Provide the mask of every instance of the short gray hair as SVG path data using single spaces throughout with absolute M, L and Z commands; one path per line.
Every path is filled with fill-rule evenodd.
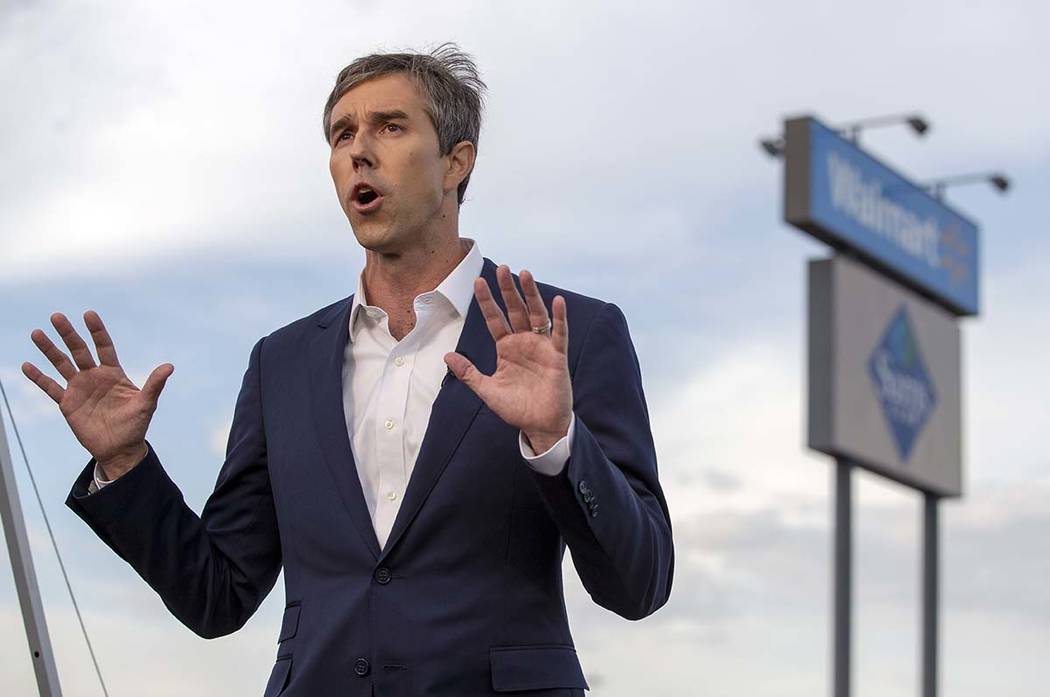
M 367 80 L 389 74 L 406 73 L 414 82 L 422 94 L 425 109 L 437 133 L 441 155 L 448 155 L 456 143 L 466 140 L 472 143 L 476 149 L 478 145 L 485 84 L 481 79 L 472 57 L 460 50 L 456 43 L 446 42 L 427 53 L 374 53 L 357 59 L 341 70 L 325 105 L 323 120 L 325 142 L 329 143 L 332 110 L 341 97 L 353 87 Z M 462 204 L 470 176 L 469 172 L 457 189 L 458 203 Z

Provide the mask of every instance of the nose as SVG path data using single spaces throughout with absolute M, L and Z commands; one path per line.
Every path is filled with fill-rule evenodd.
M 348 152 L 355 172 L 363 166 L 374 167 L 375 161 L 374 155 L 366 134 L 359 133 L 355 135 Z
M 351 154 L 352 163 L 355 171 L 364 166 L 371 168 L 374 166 L 370 156 L 364 154 L 358 155 Z

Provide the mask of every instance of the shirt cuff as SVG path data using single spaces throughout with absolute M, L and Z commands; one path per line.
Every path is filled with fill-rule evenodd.
M 559 440 L 546 451 L 537 455 L 526 441 L 523 431 L 519 431 L 519 446 L 521 454 L 531 468 L 540 473 L 549 476 L 555 476 L 561 473 L 571 453 L 574 426 L 576 418 L 574 414 L 569 426 L 567 434 Z
M 107 480 L 102 477 L 102 472 L 98 463 L 96 462 L 93 475 L 93 481 L 89 483 L 88 489 L 89 494 L 94 493 L 99 490 L 110 484 L 116 480 Z

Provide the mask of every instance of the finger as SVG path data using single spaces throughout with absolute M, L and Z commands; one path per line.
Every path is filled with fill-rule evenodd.
M 491 377 L 485 375 L 478 370 L 468 358 L 456 352 L 452 352 L 444 354 L 444 360 L 446 364 L 457 378 L 473 391 L 484 401 L 488 386 Z
M 97 367 L 94 358 L 86 344 L 66 317 L 61 313 L 54 313 L 51 317 L 52 323 L 69 349 L 77 366 L 82 370 Z
M 491 335 L 495 341 L 512 332 L 502 311 L 492 296 L 488 283 L 484 278 L 478 277 L 475 281 L 475 295 Z
M 76 368 L 69 359 L 64 352 L 57 348 L 43 330 L 35 329 L 31 334 L 31 338 L 35 344 L 68 382 L 78 372 Z
M 58 404 L 60 404 L 65 390 L 54 380 L 42 372 L 35 366 L 31 363 L 25 361 L 22 365 L 22 372 L 50 397 Z
M 174 371 L 174 366 L 169 363 L 165 363 L 154 369 L 148 377 L 141 390 L 142 395 L 155 407 L 168 378 Z
M 499 287 L 505 303 L 510 324 L 515 332 L 529 331 L 527 308 L 513 281 L 510 269 L 505 265 L 500 265 L 497 270 L 497 278 Z
M 107 330 L 100 317 L 95 311 L 91 310 L 84 313 L 85 324 L 90 332 L 98 354 L 99 362 L 103 365 L 116 367 L 120 366 L 115 347 Z
M 547 326 L 549 321 L 549 316 L 545 305 L 534 278 L 530 272 L 523 269 L 519 274 L 525 294 L 525 299 L 528 307 L 529 319 L 531 327 Z
M 568 330 L 566 306 L 564 296 L 556 295 L 552 302 L 553 319 L 552 336 L 552 340 L 558 351 L 566 355 L 568 350 Z

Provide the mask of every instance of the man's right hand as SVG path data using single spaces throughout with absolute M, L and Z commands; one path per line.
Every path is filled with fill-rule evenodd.
M 129 380 L 119 363 L 114 345 L 99 315 L 91 310 L 84 313 L 85 323 L 94 341 L 100 364 L 96 364 L 89 348 L 65 316 L 57 312 L 51 315 L 50 320 L 72 354 L 73 361 L 51 341 L 44 331 L 36 328 L 31 334 L 31 339 L 67 382 L 65 389 L 29 362 L 22 363 L 22 372 L 55 401 L 75 436 L 96 460 L 107 478 L 111 480 L 121 476 L 141 461 L 148 452 L 145 436 L 160 395 L 168 377 L 174 372 L 174 365 L 167 363 L 155 367 L 140 390 Z

